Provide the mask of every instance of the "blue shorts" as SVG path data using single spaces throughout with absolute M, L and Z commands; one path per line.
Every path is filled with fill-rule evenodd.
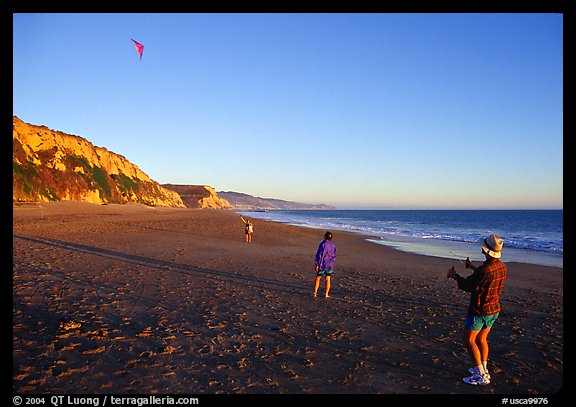
M 491 315 L 479 316 L 468 316 L 465 321 L 465 328 L 477 331 L 488 328 L 491 328 L 494 323 L 497 319 L 499 315 L 499 312 Z
M 321 275 L 331 276 L 331 274 L 335 271 L 333 270 L 320 270 L 317 272 L 317 276 L 323 276 Z

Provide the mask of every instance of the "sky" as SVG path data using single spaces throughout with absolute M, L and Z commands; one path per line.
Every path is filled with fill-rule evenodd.
M 303 13 L 129 14 L 17 13 L 13 15 L 13 114 L 26 122 L 86 138 L 94 144 L 124 156 L 158 183 L 209 185 L 220 191 L 235 191 L 261 197 L 334 205 L 339 209 L 563 209 L 563 15 L 550 13 L 422 14 L 367 13 Z M 145 45 L 141 61 L 131 38 Z

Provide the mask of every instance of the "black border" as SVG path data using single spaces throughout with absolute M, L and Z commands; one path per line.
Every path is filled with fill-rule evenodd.
M 430 0 L 380 1 L 376 0 L 351 2 L 303 1 L 266 2 L 258 1 L 220 1 L 204 2 L 167 0 L 160 2 L 148 2 L 129 0 L 112 2 L 108 1 L 39 1 L 10 0 L 2 3 L 1 8 L 0 33 L 1 54 L 11 58 L 3 58 L 5 68 L 12 59 L 12 48 L 7 39 L 13 40 L 13 13 L 76 13 L 108 12 L 153 13 L 162 12 L 213 13 L 446 13 L 563 13 L 564 23 L 564 50 L 568 51 L 564 58 L 564 96 L 564 105 L 569 108 L 564 110 L 564 135 L 564 160 L 564 184 L 572 187 L 570 163 L 576 150 L 570 136 L 574 134 L 574 76 L 576 72 L 572 56 L 576 50 L 574 26 L 575 0 L 484 0 L 436 1 Z M 397 403 L 401 402 L 452 403 L 460 405 L 502 405 L 503 397 L 527 399 L 531 396 L 526 394 L 494 395 L 484 394 L 480 395 L 416 395 L 412 394 L 368 395 L 347 394 L 335 395 L 303 395 L 299 394 L 277 395 L 231 395 L 191 394 L 190 397 L 198 397 L 201 405 L 227 403 L 245 403 L 268 404 L 275 401 L 294 403 L 341 402 L 353 404 L 379 405 L 383 402 Z M 568 398 L 571 384 L 575 383 L 573 362 L 574 350 L 568 345 L 576 343 L 575 337 L 569 329 L 564 329 L 564 387 L 556 394 L 533 395 L 547 398 L 549 406 L 563 405 Z M 12 349 L 11 332 L 6 322 L 10 317 L 11 286 L 5 282 L 2 286 L 6 292 L 2 299 L 4 349 L 10 349 L 10 355 L 5 351 L 0 362 L 4 370 L 11 367 Z M 572 217 L 573 199 L 568 193 L 564 205 L 565 245 L 570 253 L 573 246 L 572 230 L 576 220 Z M 1 151 L 7 154 L 13 149 L 7 133 L 10 128 L 13 112 L 5 111 L 1 116 L 2 142 Z M 12 219 L 12 210 L 9 206 L 8 167 L 2 171 L 2 203 Z M 12 392 L 2 392 L 2 398 L 9 405 L 14 405 L 11 371 L 2 375 L 3 389 L 12 388 Z M 13 66 L 10 62 L 10 69 L 3 69 L 3 88 L 6 93 L 12 88 Z M 2 257 L 7 266 L 1 268 L 7 276 L 12 255 L 12 239 L 9 245 L 3 245 L 11 250 Z M 564 315 L 574 318 L 572 299 L 566 298 Z M 564 275 L 566 287 L 570 287 L 574 272 L 568 268 Z M 51 395 L 20 395 L 24 397 L 43 396 L 48 406 Z M 3 223 L 3 230 L 12 231 L 12 223 L 7 221 Z M 101 407 L 105 395 L 83 395 L 89 397 L 98 397 Z M 6 100 L 2 105 L 7 110 L 12 104 Z M 117 397 L 135 397 L 139 395 L 118 394 Z M 7 167 L 11 161 L 7 158 L 1 161 Z M 176 394 L 164 394 L 175 397 L 183 396 Z

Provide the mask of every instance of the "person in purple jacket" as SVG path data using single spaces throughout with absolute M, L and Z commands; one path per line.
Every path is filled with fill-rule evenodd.
M 324 235 L 324 240 L 319 245 L 315 257 L 315 266 L 316 276 L 314 290 L 314 296 L 316 298 L 322 276 L 322 275 L 326 275 L 326 285 L 325 298 L 329 298 L 330 283 L 331 277 L 334 271 L 334 265 L 336 258 L 336 247 L 332 240 L 333 236 L 331 232 L 327 231 Z

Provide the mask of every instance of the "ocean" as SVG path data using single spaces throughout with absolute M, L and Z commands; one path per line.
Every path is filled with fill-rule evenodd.
M 276 210 L 274 211 L 245 211 L 239 212 L 244 216 L 331 231 L 336 235 L 337 231 L 353 232 L 365 235 L 367 240 L 373 243 L 390 246 L 403 251 L 440 257 L 464 259 L 469 256 L 472 261 L 484 261 L 479 244 L 482 239 L 492 232 L 504 239 L 504 247 L 501 260 L 559 267 L 563 268 L 563 210 L 298 210 L 294 211 Z

